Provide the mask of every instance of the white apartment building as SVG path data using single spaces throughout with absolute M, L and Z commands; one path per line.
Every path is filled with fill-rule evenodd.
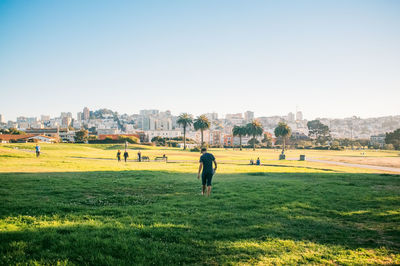
M 109 135 L 118 134 L 119 132 L 120 131 L 116 128 L 97 128 L 97 134 L 100 135 Z
M 168 138 L 172 138 L 184 136 L 183 135 L 181 130 L 146 130 L 148 131 L 144 131 L 144 132 L 147 136 L 150 142 L 152 138 L 159 136 L 159 137 Z

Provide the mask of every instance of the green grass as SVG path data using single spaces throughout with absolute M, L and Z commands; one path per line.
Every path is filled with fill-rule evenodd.
M 304 162 L 283 162 L 268 160 L 275 153 L 256 151 L 269 166 L 246 166 L 242 161 L 254 153 L 250 151 L 214 151 L 220 163 L 219 170 L 214 179 L 213 195 L 209 198 L 200 196 L 200 185 L 195 173 L 199 154 L 170 149 L 162 150 L 155 148 L 141 151 L 152 156 L 165 153 L 177 163 L 119 163 L 105 158 L 113 158 L 115 151 L 108 146 L 60 145 L 42 145 L 43 156 L 37 160 L 33 154 L 11 146 L 0 146 L 0 265 L 31 264 L 84 264 L 97 265 L 124 264 L 128 265 L 145 264 L 167 265 L 176 264 L 400 264 L 400 176 L 384 173 L 372 173 L 358 169 Z M 77 156 L 102 159 L 82 159 Z

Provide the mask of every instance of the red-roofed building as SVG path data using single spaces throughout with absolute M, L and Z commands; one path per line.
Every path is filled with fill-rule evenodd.
M 10 143 L 21 142 L 23 143 L 28 142 L 28 138 L 36 136 L 33 134 L 0 134 L 0 143 Z

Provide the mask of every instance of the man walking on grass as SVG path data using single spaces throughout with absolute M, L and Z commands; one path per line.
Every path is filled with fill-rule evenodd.
M 202 147 L 201 152 L 202 154 L 200 158 L 200 163 L 198 173 L 198 179 L 200 179 L 200 174 L 202 171 L 202 195 L 205 195 L 206 186 L 207 184 L 207 196 L 210 196 L 211 192 L 212 184 L 211 185 L 212 179 L 212 178 L 217 168 L 217 163 L 213 154 L 209 153 L 207 153 L 207 149 Z M 213 168 L 213 162 L 215 166 L 214 170 Z

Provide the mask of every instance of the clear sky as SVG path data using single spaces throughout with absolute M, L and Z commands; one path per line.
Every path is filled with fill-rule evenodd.
M 63 111 L 77 112 L 88 106 L 91 110 L 103 107 L 130 114 L 136 113 L 141 109 L 170 109 L 173 113 L 188 112 L 196 114 L 214 111 L 222 114 L 252 110 L 256 116 L 284 115 L 298 107 L 308 119 L 319 117 L 346 117 L 354 115 L 365 117 L 400 114 L 400 1 L 349 1 L 258 1 L 254 0 L 142 1 L 73 1 L 0 0 L 0 113 L 8 120 L 20 115 L 37 116 L 41 114 L 58 115 Z

